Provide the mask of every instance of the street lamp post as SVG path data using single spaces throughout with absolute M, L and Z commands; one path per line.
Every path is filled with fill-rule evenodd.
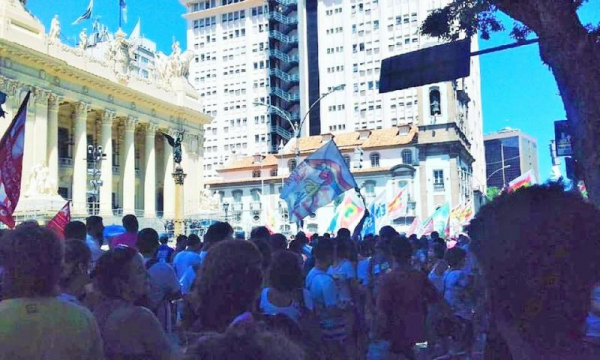
M 503 173 L 503 187 L 506 186 L 506 182 L 504 173 L 504 170 L 511 167 L 511 165 L 510 164 L 503 166 L 496 170 L 489 175 L 486 180 L 486 185 L 487 183 L 487 181 L 495 174 L 500 171 L 502 171 Z
M 253 104 L 256 106 L 263 106 L 275 109 L 276 113 L 286 120 L 289 124 L 294 132 L 295 142 L 295 153 L 296 167 L 299 163 L 300 159 L 300 154 L 299 139 L 301 134 L 301 130 L 305 121 L 313 108 L 317 104 L 326 97 L 333 93 L 337 91 L 343 90 L 345 87 L 345 83 L 332 88 L 329 92 L 327 92 L 322 95 L 310 105 L 307 111 L 304 115 L 300 122 L 294 122 L 286 115 L 282 112 L 276 107 L 272 105 L 264 103 L 256 102 Z
M 103 147 L 99 145 L 97 146 L 89 145 L 87 151 L 88 149 L 88 158 L 85 160 L 91 161 L 93 166 L 92 171 L 92 179 L 90 182 L 92 189 L 91 193 L 95 201 L 92 204 L 92 215 L 96 215 L 96 208 L 99 207 L 99 192 L 100 188 L 103 184 L 103 181 L 100 179 L 101 175 L 101 171 L 98 166 L 106 157 L 106 155 L 103 151 Z
M 222 204 L 225 214 L 225 222 L 229 221 L 228 220 L 228 213 L 229 205 L 231 205 L 227 202 L 226 202 Z

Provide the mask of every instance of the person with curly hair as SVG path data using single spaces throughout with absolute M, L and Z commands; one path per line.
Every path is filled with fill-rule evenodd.
M 249 241 L 235 240 L 222 241 L 211 247 L 204 260 L 198 273 L 197 286 L 192 292 L 193 300 L 190 305 L 193 313 L 190 320 L 193 324 L 191 327 L 192 331 L 199 332 L 211 331 L 222 332 L 233 323 L 252 321 L 251 311 L 262 287 L 263 278 L 262 271 L 263 258 L 256 245 Z
M 161 324 L 151 310 L 135 304 L 147 296 L 150 289 L 148 273 L 145 266 L 143 257 L 133 248 L 121 245 L 108 251 L 100 257 L 94 270 L 95 283 L 106 299 L 93 310 L 98 322 L 104 343 L 104 349 L 107 359 L 141 359 L 156 360 L 171 359 L 175 353 Z
M 87 309 L 57 298 L 64 251 L 63 243 L 53 231 L 33 223 L 26 223 L 4 234 L 2 238 L 2 265 L 4 269 L 3 299 L 0 303 L 0 359 L 95 359 L 99 360 L 104 359 L 102 341 L 95 319 Z
M 584 201 L 578 193 L 565 192 L 560 184 L 538 185 L 501 195 L 480 210 L 468 227 L 467 231 L 471 239 L 470 249 L 475 255 L 486 289 L 493 330 L 498 336 L 485 348 L 489 355 L 501 359 L 544 359 L 600 359 L 598 349 L 585 346 L 585 320 L 590 308 L 590 296 L 600 277 L 600 226 L 600 210 L 592 204 Z M 500 350 L 505 350 L 503 355 L 497 354 Z

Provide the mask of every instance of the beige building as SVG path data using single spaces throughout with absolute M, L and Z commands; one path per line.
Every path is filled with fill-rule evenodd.
M 451 207 L 477 201 L 474 194 L 476 186 L 473 180 L 474 157 L 471 153 L 471 146 L 460 125 L 452 123 L 417 125 L 411 124 L 376 130 L 367 130 L 336 134 L 327 134 L 301 138 L 299 144 L 301 161 L 329 141 L 334 140 L 351 170 L 368 204 L 385 190 L 388 203 L 396 196 L 401 188 L 408 188 L 408 205 L 406 213 L 393 221 L 392 225 L 400 231 L 406 231 L 416 216 L 422 221 L 434 212 L 436 208 L 446 203 Z M 279 232 L 295 231 L 295 225 L 289 222 L 286 202 L 278 198 L 285 180 L 296 166 L 295 153 L 295 138 L 279 153 L 235 158 L 218 171 L 219 179 L 205 182 L 210 189 L 220 194 L 222 210 L 227 209 L 227 218 L 237 231 L 249 232 L 252 227 L 265 224 L 268 212 L 275 215 Z M 334 215 L 334 203 L 317 210 L 314 216 L 305 217 L 304 230 L 321 233 L 326 231 Z
M 0 7 L 0 90 L 9 95 L 5 107 L 8 120 L 13 117 L 27 92 L 32 91 L 27 113 L 22 195 L 16 212 L 23 217 L 43 217 L 54 213 L 65 203 L 57 204 L 57 193 L 72 202 L 74 216 L 85 216 L 91 210 L 105 216 L 133 213 L 151 219 L 162 214 L 166 220 L 173 217 L 175 184 L 171 174 L 174 168 L 172 150 L 160 133 L 168 133 L 174 136 L 184 131 L 182 166 L 187 175 L 184 191 L 185 214 L 197 212 L 201 199 L 204 125 L 212 119 L 203 113 L 200 98 L 185 78 L 191 58 L 174 46 L 171 57 L 161 56 L 147 78 L 132 71 L 133 46 L 120 30 L 111 36 L 107 53 L 99 59 L 86 50 L 86 35 L 80 34 L 78 47 L 74 48 L 60 42 L 60 23 L 57 17 L 48 30 L 16 0 L 1 0 Z M 90 194 L 93 164 L 88 158 L 88 146 L 101 146 L 106 156 L 96 167 L 101 171 L 97 179 L 102 181 L 98 196 Z M 4 132 L 10 120 L 0 121 L 0 133 Z

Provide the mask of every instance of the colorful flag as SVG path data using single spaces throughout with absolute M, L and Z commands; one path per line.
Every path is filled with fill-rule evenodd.
M 363 201 L 357 195 L 356 191 L 346 191 L 344 199 L 338 207 L 339 214 L 338 220 L 339 228 L 347 228 L 352 232 L 359 223 L 363 216 L 365 212 L 365 206 Z
M 445 203 L 445 204 L 437 208 L 431 217 L 433 222 L 434 231 L 438 232 L 441 237 L 446 233 L 446 229 L 448 224 L 449 215 L 450 215 L 449 203 Z
M 377 234 L 378 230 L 382 227 L 389 224 L 389 218 L 387 214 L 386 190 L 384 189 L 371 203 L 368 207 L 368 216 L 365 220 L 361 233 L 363 237 L 369 234 Z
M 262 206 L 262 220 L 267 228 L 271 233 L 277 233 L 278 231 L 277 221 L 278 219 L 274 212 L 272 210 L 269 201 L 262 195 L 260 195 Z
M 424 235 L 428 235 L 432 233 L 435 229 L 434 228 L 434 222 L 432 217 L 430 217 L 422 224 L 421 228 L 417 234 L 420 237 Z
M 522 187 L 528 187 L 536 184 L 537 183 L 533 170 L 530 170 L 525 173 L 511 181 L 508 186 L 508 192 L 511 192 L 516 190 Z
M 395 198 L 387 205 L 387 216 L 392 220 L 396 219 L 402 216 L 406 216 L 407 207 L 408 203 L 408 191 L 406 187 L 402 187 L 399 191 Z
M 76 25 L 82 22 L 83 21 L 91 18 L 93 10 L 93 0 L 90 0 L 90 1 L 87 8 L 84 13 L 73 22 L 72 25 Z
M 418 233 L 421 229 L 421 223 L 418 217 L 415 217 L 408 230 L 407 233 L 409 236 L 413 234 L 418 234 Z
M 67 224 L 71 221 L 70 208 L 70 201 L 68 201 L 63 207 L 50 221 L 46 226 L 49 230 L 50 229 L 54 231 L 62 237 L 64 237 L 64 229 Z
M 18 203 L 20 197 L 21 187 L 22 167 L 24 150 L 25 126 L 27 109 L 30 93 L 28 93 L 22 103 L 16 115 L 0 141 L 0 220 L 10 228 L 14 228 L 15 222 L 12 215 Z
M 335 143 L 331 140 L 299 164 L 286 181 L 280 197 L 287 202 L 291 221 L 298 222 L 318 209 L 330 203 L 338 196 L 348 190 L 358 187 L 345 161 Z

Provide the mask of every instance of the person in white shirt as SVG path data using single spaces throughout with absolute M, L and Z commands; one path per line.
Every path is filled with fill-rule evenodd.
M 99 216 L 91 216 L 86 219 L 86 227 L 87 233 L 85 241 L 91 252 L 91 263 L 92 269 L 98 258 L 105 252 L 101 248 L 104 242 L 103 234 L 104 230 L 103 219 Z

